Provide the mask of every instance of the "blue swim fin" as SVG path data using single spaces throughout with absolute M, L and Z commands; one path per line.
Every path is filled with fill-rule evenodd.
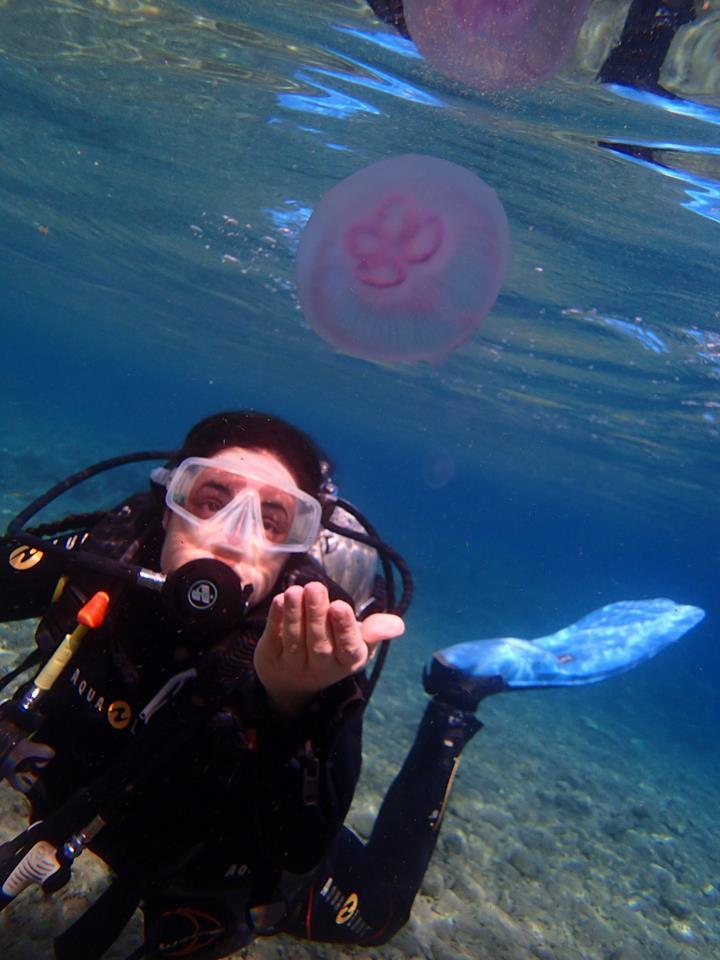
M 630 669 L 642 661 L 654 656 L 666 646 L 676 641 L 703 619 L 705 612 L 697 607 L 678 604 L 668 599 L 615 602 L 589 614 L 576 623 L 550 635 L 527 641 L 511 637 L 460 643 L 437 652 L 426 674 L 426 688 L 431 693 L 439 692 L 428 687 L 428 680 L 435 675 L 436 687 L 443 673 L 445 685 L 450 682 L 450 674 L 459 674 L 467 681 L 473 678 L 501 678 L 498 689 L 518 689 L 582 685 L 600 681 Z

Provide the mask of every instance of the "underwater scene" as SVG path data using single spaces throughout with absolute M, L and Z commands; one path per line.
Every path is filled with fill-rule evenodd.
M 413 598 L 364 716 L 362 771 L 346 823 L 363 841 L 369 838 L 384 796 L 410 749 L 427 701 L 421 674 L 436 650 L 500 637 L 500 647 L 472 646 L 470 656 L 498 656 L 507 689 L 478 707 L 483 728 L 463 752 L 435 850 L 406 924 L 385 943 L 326 943 L 279 932 L 220 953 L 200 952 L 201 941 L 145 953 L 139 909 L 103 957 L 167 956 L 413 960 L 711 960 L 720 955 L 720 645 L 720 506 L 720 0 L 200 0 L 0 0 L 0 320 L 2 335 L 0 518 L 3 531 L 28 503 L 88 464 L 135 451 L 175 451 L 199 418 L 221 411 L 251 408 L 282 417 L 308 433 L 330 457 L 333 482 L 413 572 Z M 53 941 L 94 902 L 110 878 L 101 858 L 86 850 L 58 892 L 33 884 L 15 900 L 1 888 L 0 951 L 5 960 L 53 957 Z M 144 488 L 160 458 L 101 474 L 42 509 L 32 523 L 111 507 Z M 36 618 L 0 623 L 0 667 L 5 674 L 33 649 Z M 20 834 L 27 823 L 25 798 L 6 783 L 0 787 L 0 844 Z M 621 607 L 623 620 L 582 619 L 613 604 L 661 599 L 673 610 L 695 608 L 681 628 L 667 628 L 665 607 Z M 585 639 L 600 623 L 602 643 L 624 639 L 599 667 Z M 547 650 L 550 666 L 514 659 Z M 642 618 L 649 611 L 663 620 L 657 636 Z

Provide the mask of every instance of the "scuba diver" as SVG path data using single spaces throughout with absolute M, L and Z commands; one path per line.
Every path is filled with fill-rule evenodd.
M 67 880 L 72 859 L 87 845 L 110 866 L 117 878 L 102 898 L 55 944 L 58 957 L 101 956 L 143 898 L 148 956 L 223 956 L 281 917 L 300 880 L 328 851 L 345 817 L 360 772 L 360 719 L 371 684 L 361 671 L 379 643 L 404 631 L 401 617 L 381 612 L 393 591 L 375 578 L 376 549 L 331 532 L 338 505 L 322 453 L 308 437 L 280 419 L 243 411 L 212 416 L 193 427 L 178 454 L 164 455 L 166 466 L 154 471 L 150 492 L 134 494 L 106 514 L 68 517 L 46 537 L 47 525 L 4 540 L 0 573 L 0 620 L 42 616 L 36 635 L 37 654 L 19 668 L 42 664 L 41 672 L 0 708 L 0 773 L 29 799 L 31 824 L 42 823 L 2 849 L 2 896 L 10 899 L 29 877 L 51 890 Z M 309 554 L 317 540 L 324 545 L 328 568 L 342 565 L 354 599 Z M 61 491 L 80 481 L 74 476 L 25 511 L 15 529 Z M 371 555 L 370 583 L 353 585 L 368 562 L 362 551 Z M 374 538 L 350 516 L 356 538 Z
M 434 655 L 423 677 L 429 700 L 411 751 L 385 797 L 367 844 L 343 825 L 360 772 L 362 717 L 391 639 L 401 635 L 413 585 L 406 565 L 355 507 L 339 497 L 325 457 L 310 438 L 284 421 L 258 412 L 238 411 L 207 417 L 192 428 L 179 451 L 138 453 L 96 464 L 53 487 L 13 519 L 0 546 L 0 620 L 40 617 L 35 650 L 1 682 L 21 685 L 0 707 L 0 774 L 30 802 L 30 827 L 0 846 L 0 910 L 32 883 L 51 893 L 70 881 L 73 861 L 87 847 L 108 863 L 114 878 L 103 894 L 53 944 L 58 960 L 95 960 L 111 947 L 139 905 L 144 914 L 144 943 L 130 957 L 220 958 L 262 936 L 285 933 L 309 940 L 374 946 L 386 942 L 406 922 L 435 846 L 460 752 L 482 725 L 474 714 L 483 697 L 506 690 L 591 683 L 628 669 L 679 637 L 704 616 L 701 610 L 664 600 L 614 603 L 555 634 L 531 642 L 513 638 L 457 644 Z M 65 491 L 118 464 L 151 459 L 166 461 L 153 472 L 149 491 L 130 495 L 114 508 L 28 528 L 27 521 Z

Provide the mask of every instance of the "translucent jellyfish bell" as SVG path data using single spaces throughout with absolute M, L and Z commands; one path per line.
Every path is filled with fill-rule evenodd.
M 439 363 L 471 335 L 496 300 L 506 272 L 509 245 L 507 219 L 495 192 L 475 174 L 453 163 L 429 156 L 400 155 L 363 168 L 331 189 L 318 204 L 301 237 L 296 268 L 299 301 L 307 321 L 319 336 L 345 353 L 372 360 L 409 362 L 423 360 Z
M 485 93 L 535 84 L 555 74 L 572 49 L 592 0 L 404 0 L 404 13 L 408 29 L 419 50 L 429 63 L 442 73 L 471 85 Z

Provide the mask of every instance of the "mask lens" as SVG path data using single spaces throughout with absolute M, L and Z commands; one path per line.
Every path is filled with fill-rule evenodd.
M 292 497 L 280 490 L 266 487 L 260 491 L 261 515 L 265 537 L 272 543 L 282 543 L 287 542 L 289 534 L 292 528 L 295 515 L 295 503 Z
M 236 485 L 233 476 L 222 471 L 206 469 L 197 473 L 190 487 L 185 500 L 185 509 L 199 520 L 208 520 L 221 511 L 232 501 L 239 491 L 235 489 Z
M 224 532 L 229 544 L 235 544 L 245 539 L 253 539 L 264 544 L 267 549 L 294 552 L 305 551 L 313 544 L 319 533 L 320 507 L 316 500 L 298 489 L 292 490 L 269 483 L 262 476 L 226 470 L 219 467 L 211 460 L 197 458 L 184 461 L 176 470 L 168 487 L 166 502 L 169 508 L 194 524 L 211 524 Z

